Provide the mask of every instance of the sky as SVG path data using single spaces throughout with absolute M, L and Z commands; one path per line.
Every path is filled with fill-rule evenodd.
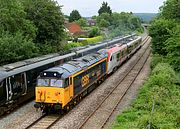
M 78 10 L 81 16 L 86 17 L 95 16 L 93 15 L 98 15 L 98 11 L 101 6 L 103 2 L 104 1 L 108 3 L 108 4 L 111 8 L 113 12 L 125 12 L 142 13 L 158 13 L 159 9 L 159 7 L 163 5 L 163 2 L 166 0 L 55 0 L 57 1 L 59 5 L 63 5 L 62 10 L 62 11 L 65 15 L 69 15 L 72 11 L 73 10 Z

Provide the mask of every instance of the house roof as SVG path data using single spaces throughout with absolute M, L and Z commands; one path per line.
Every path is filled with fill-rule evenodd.
M 75 23 L 66 23 L 65 25 L 67 29 L 68 29 L 70 33 L 74 33 L 81 32 L 82 31 L 79 25 Z

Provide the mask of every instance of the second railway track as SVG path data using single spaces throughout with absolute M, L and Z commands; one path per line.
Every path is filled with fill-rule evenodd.
M 150 37 L 149 37 L 145 39 L 143 43 L 146 47 L 143 53 L 142 54 L 134 64 L 124 76 L 112 90 L 103 100 L 91 114 L 87 116 L 87 117 L 83 123 L 79 126 L 79 129 L 99 129 L 104 128 L 109 119 L 121 101 L 136 79 L 142 69 L 148 58 L 150 54 Z
M 59 121 L 59 119 L 63 116 L 55 115 L 47 115 L 45 114 L 43 115 L 38 119 L 31 124 L 27 127 L 25 128 L 28 129 L 48 129 L 52 126 L 58 121 Z

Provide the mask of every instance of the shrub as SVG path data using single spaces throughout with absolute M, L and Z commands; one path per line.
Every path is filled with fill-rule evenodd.
M 174 71 L 170 65 L 166 63 L 159 63 L 153 70 L 151 75 L 150 77 L 141 89 L 139 94 L 138 97 L 130 108 L 126 110 L 120 115 L 117 117 L 117 121 L 115 125 L 112 127 L 115 129 L 122 129 L 129 128 L 133 129 L 142 128 L 148 128 L 148 126 L 151 126 L 151 128 L 160 128 L 164 129 L 175 128 L 175 129 L 180 127 L 180 125 L 179 118 L 180 120 L 179 112 L 180 106 L 179 108 L 180 102 L 179 103 L 180 93 L 180 87 L 177 85 L 175 85 L 177 79 Z M 153 105 L 154 105 L 154 109 L 152 110 Z
M 150 67 L 151 65 L 151 69 L 154 69 L 157 64 L 160 63 L 166 62 L 165 61 L 165 57 L 161 55 L 157 54 L 153 54 L 152 57 Z
M 68 50 L 75 47 L 83 46 L 83 44 L 78 42 L 72 42 L 74 43 L 69 43 L 65 45 L 64 49 L 67 50 Z
M 94 43 L 99 42 L 103 40 L 103 37 L 101 36 L 96 36 L 98 37 L 88 38 L 86 39 L 88 40 L 82 41 L 83 45 L 86 45 Z

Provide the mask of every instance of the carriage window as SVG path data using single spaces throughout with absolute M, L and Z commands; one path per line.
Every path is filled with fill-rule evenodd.
M 38 79 L 37 85 L 40 86 L 49 86 L 49 79 Z
M 118 53 L 117 56 L 117 61 L 119 61 L 120 55 L 120 53 Z
M 23 91 L 23 89 L 25 86 L 25 82 L 24 73 L 20 73 L 22 74 L 17 74 L 9 77 L 11 86 L 12 86 L 12 90 L 14 93 L 18 92 L 18 93 Z

